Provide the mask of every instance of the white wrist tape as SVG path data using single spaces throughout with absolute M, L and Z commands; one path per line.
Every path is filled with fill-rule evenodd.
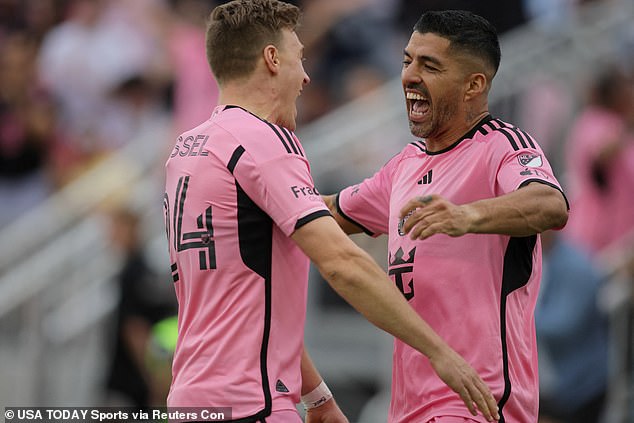
M 318 407 L 322 405 L 334 397 L 331 392 L 323 380 L 316 388 L 307 394 L 301 397 L 301 401 L 303 405 L 306 410 L 312 409 Z

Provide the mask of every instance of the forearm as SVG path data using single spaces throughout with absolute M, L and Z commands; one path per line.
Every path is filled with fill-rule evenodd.
M 302 380 L 301 395 L 305 395 L 313 390 L 322 382 L 322 378 L 305 348 L 302 353 L 301 362 L 301 372 Z
M 347 234 L 352 234 L 359 233 L 363 232 L 362 228 L 358 226 L 351 222 L 340 214 L 336 202 L 336 195 L 335 194 L 331 195 L 322 195 L 322 198 L 326 204 L 335 220 L 342 230 Z
M 482 200 L 461 206 L 469 217 L 469 223 L 468 233 L 506 234 L 512 236 L 530 236 L 550 229 L 564 226 L 567 220 L 567 209 L 563 195 L 555 189 L 539 183 L 534 183 L 506 195 L 490 199 Z
M 432 366 L 441 379 L 459 395 L 472 414 L 476 415 L 475 403 L 489 421 L 497 415 L 495 399 L 482 380 L 468 363 L 445 343 L 436 333 L 413 309 L 398 290 L 395 285 L 370 256 L 354 244 L 329 217 L 321 217 L 306 224 L 295 231 L 291 236 L 315 264 L 324 277 L 334 289 L 341 296 L 367 319 L 375 325 L 393 335 L 428 357 Z M 312 385 L 314 379 L 306 384 Z
M 442 351 L 447 346 L 431 327 L 414 311 L 394 284 L 377 264 L 363 250 L 359 250 L 334 258 L 332 262 L 323 264 L 322 274 L 334 290 L 369 321 L 429 357 Z

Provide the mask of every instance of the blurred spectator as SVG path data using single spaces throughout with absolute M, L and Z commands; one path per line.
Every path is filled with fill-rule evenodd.
M 171 68 L 173 83 L 173 107 L 174 133 L 179 134 L 188 129 L 196 126 L 209 118 L 218 100 L 218 88 L 206 58 L 205 47 L 205 27 L 206 19 L 216 3 L 205 0 L 170 0 L 171 9 L 165 17 L 163 25 L 163 35 Z
M 557 33 L 567 29 L 574 24 L 572 19 L 581 6 L 590 3 L 597 3 L 602 0 L 523 0 L 524 11 L 529 19 L 535 21 L 544 31 Z
M 59 22 L 60 16 L 59 10 L 62 0 L 0 0 L 0 44 L 3 42 L 4 38 L 12 33 L 17 32 L 25 33 L 39 44 L 44 35 L 56 24 Z
M 89 160 L 120 147 L 130 140 L 117 137 L 110 129 L 111 119 L 104 119 L 105 115 L 116 109 L 109 94 L 123 82 L 136 75 L 150 76 L 159 66 L 161 47 L 153 41 L 152 32 L 153 9 L 146 10 L 145 14 L 139 13 L 140 4 L 150 7 L 154 1 L 132 2 L 123 2 L 112 0 L 68 0 L 67 19 L 47 33 L 43 41 L 39 58 L 39 74 L 46 86 L 57 99 L 63 125 L 68 129 L 74 142 L 73 146 L 80 157 Z
M 52 103 L 46 92 L 38 85 L 34 67 L 36 51 L 35 42 L 24 34 L 16 32 L 7 37 L 0 46 L 0 227 L 4 226 L 26 210 L 36 205 L 48 196 L 54 186 L 50 166 L 49 155 L 57 142 L 59 137 L 56 127 L 55 111 Z
M 523 127 L 533 135 L 535 139 L 540 140 L 540 145 L 550 160 L 551 165 L 556 172 L 564 174 L 565 164 L 563 146 L 561 140 L 565 138 L 571 121 L 577 112 L 578 104 L 578 93 L 569 87 L 570 82 L 536 70 L 529 78 L 529 82 L 523 90 L 516 106 L 519 119 Z
M 524 8 L 526 14 L 530 20 L 535 20 L 544 30 L 551 31 L 557 31 L 562 28 L 566 27 L 570 20 L 571 16 L 577 5 L 578 0 L 523 0 Z
M 163 319 L 175 314 L 175 299 L 172 291 L 164 288 L 171 288 L 169 275 L 159 275 L 149 265 L 144 255 L 140 226 L 140 216 L 126 209 L 119 209 L 112 213 L 110 225 L 110 237 L 114 248 L 121 256 L 123 262 L 118 278 L 120 297 L 116 318 L 113 353 L 107 380 L 108 398 L 108 405 L 145 407 L 150 406 L 164 406 L 170 380 L 170 376 L 156 372 L 156 366 L 150 366 L 149 358 L 152 354 L 151 345 L 153 325 Z M 169 371 L 164 366 L 162 371 Z
M 572 205 L 568 224 L 564 232 L 570 239 L 594 253 L 621 241 L 619 239 L 634 229 L 634 196 L 631 191 L 634 184 L 634 87 L 631 80 L 619 68 L 611 67 L 601 72 L 592 85 L 589 104 L 584 108 L 572 125 L 566 145 L 566 153 L 570 199 Z
M 605 404 L 608 378 L 608 319 L 598 308 L 598 294 L 606 278 L 587 253 L 552 230 L 542 234 L 543 258 L 543 280 L 535 314 L 537 336 L 540 355 L 540 373 L 541 389 L 540 421 L 555 421 L 563 423 L 598 423 Z M 551 370 L 551 374 L 545 372 Z
M 161 89 L 155 85 L 145 75 L 134 75 L 122 81 L 110 94 L 109 106 L 104 111 L 102 118 L 102 124 L 108 128 L 108 133 L 111 138 L 122 140 L 131 140 L 161 125 L 164 120 L 168 118 L 168 112 L 161 96 Z
M 298 118 L 303 122 L 308 122 L 368 91 L 360 91 L 358 88 L 371 89 L 397 75 L 400 69 L 400 60 L 405 41 L 397 38 L 393 28 L 393 22 L 397 0 L 306 0 L 301 3 L 304 13 L 303 23 L 299 30 L 301 39 L 305 46 L 306 70 L 311 78 L 311 83 L 305 89 L 299 100 L 300 112 Z

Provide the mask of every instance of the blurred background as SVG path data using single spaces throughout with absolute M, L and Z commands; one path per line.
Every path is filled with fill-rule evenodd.
M 0 406 L 34 406 L 163 405 L 170 378 L 170 354 L 173 347 L 175 305 L 162 218 L 163 165 L 178 133 L 207 119 L 216 103 L 218 93 L 204 54 L 204 21 L 216 2 L 205 0 L 0 0 Z M 634 0 L 347 0 L 297 0 L 305 14 L 300 36 L 306 47 L 306 69 L 312 81 L 299 99 L 298 133 L 310 159 L 316 184 L 322 193 L 333 193 L 372 174 L 410 140 L 399 77 L 403 50 L 415 22 L 425 9 L 467 8 L 488 18 L 500 31 L 503 61 L 490 96 L 492 114 L 531 133 L 543 147 L 573 206 L 567 229 L 544 235 L 544 280 L 536 315 L 540 360 L 542 423 L 566 422 L 563 416 L 580 413 L 606 423 L 634 422 Z M 306 343 L 321 372 L 352 422 L 385 422 L 389 400 L 392 339 L 365 321 L 333 293 L 315 271 L 311 272 Z M 385 238 L 354 238 L 386 266 Z

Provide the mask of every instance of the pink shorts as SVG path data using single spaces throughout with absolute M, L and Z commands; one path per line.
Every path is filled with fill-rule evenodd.
M 442 416 L 438 417 L 435 417 L 425 423 L 480 423 L 476 420 L 472 420 L 474 419 L 469 418 L 454 416 Z

